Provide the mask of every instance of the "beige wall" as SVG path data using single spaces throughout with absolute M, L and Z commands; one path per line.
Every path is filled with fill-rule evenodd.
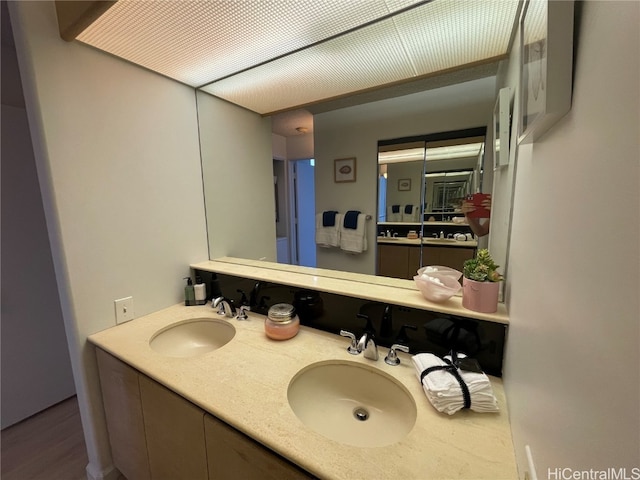
M 511 321 L 505 363 L 505 381 L 515 447 L 522 476 L 525 466 L 524 447 L 530 445 L 539 478 L 547 478 L 549 468 L 572 468 L 578 470 L 638 467 L 640 458 L 639 323 L 640 217 L 639 213 L 640 3 L 585 1 L 583 7 L 577 50 L 572 110 L 540 141 L 519 150 L 509 265 L 511 288 L 509 307 Z
M 253 259 L 276 261 L 276 239 L 271 120 L 205 93 L 198 92 L 198 109 L 202 162 L 202 176 L 204 185 L 210 258 L 217 258 L 225 255 Z
M 86 335 L 115 325 L 113 299 L 133 295 L 136 317 L 182 301 L 183 277 L 189 274 L 189 263 L 208 258 L 198 139 L 195 95 L 192 89 L 77 43 L 66 43 L 59 38 L 54 7 L 51 2 L 13 2 L 10 6 L 43 200 L 63 314 L 90 462 L 87 469 L 90 479 L 113 475 L 101 404 L 99 384 L 92 350 L 86 343 Z

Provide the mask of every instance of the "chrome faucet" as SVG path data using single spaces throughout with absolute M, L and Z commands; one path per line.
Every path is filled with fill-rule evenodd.
M 378 351 L 374 336 L 366 331 L 362 336 L 358 342 L 358 349 L 360 352 L 364 351 L 364 357 L 371 360 L 378 361 Z
M 358 352 L 364 352 L 364 357 L 371 360 L 378 361 L 378 351 L 377 346 L 375 340 L 375 331 L 373 327 L 370 319 L 367 315 L 361 314 L 357 314 L 357 317 L 362 318 L 367 320 L 367 324 L 365 330 L 363 334 L 360 338 L 357 343 L 357 348 Z
M 212 302 L 212 308 L 218 308 L 217 314 L 232 318 L 236 316 L 236 310 L 234 305 L 232 301 L 222 296 L 215 298 Z

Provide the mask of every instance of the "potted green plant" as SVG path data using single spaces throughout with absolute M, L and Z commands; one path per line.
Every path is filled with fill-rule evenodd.
M 497 271 L 499 267 L 494 261 L 487 249 L 480 249 L 477 253 L 476 257 L 465 261 L 463 267 L 463 287 L 462 306 L 468 309 L 484 313 L 493 313 L 497 311 L 499 290 L 499 282 L 503 280 L 503 276 Z

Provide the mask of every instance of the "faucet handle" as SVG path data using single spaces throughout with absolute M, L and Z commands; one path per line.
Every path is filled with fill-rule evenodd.
M 409 353 L 409 347 L 399 344 L 393 344 L 390 349 L 388 354 L 385 358 L 385 363 L 394 366 L 400 364 L 400 360 L 397 356 L 396 350 L 400 350 L 406 353 Z
M 239 312 L 236 317 L 237 320 L 248 320 L 247 311 L 250 311 L 250 307 L 245 305 L 241 305 L 239 308 Z
M 355 355 L 357 355 L 361 352 L 358 350 L 356 338 L 354 334 L 350 332 L 344 330 L 340 330 L 340 335 L 351 339 L 351 343 L 347 350 L 350 354 Z

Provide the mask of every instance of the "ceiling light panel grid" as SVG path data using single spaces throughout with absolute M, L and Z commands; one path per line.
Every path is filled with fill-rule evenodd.
M 305 47 L 418 2 L 414 0 L 238 0 L 141 1 L 121 0 L 116 3 L 78 37 L 80 41 L 192 86 L 198 86 Z
M 417 75 L 424 75 L 500 56 L 508 52 L 510 36 L 518 9 L 518 0 L 439 0 L 396 16 L 394 20 L 410 58 L 415 66 Z
M 436 0 L 361 29 L 208 85 L 202 90 L 254 111 L 265 114 L 398 82 L 506 54 L 519 0 Z M 481 27 L 470 26 L 481 17 Z M 460 20 L 469 17 L 468 23 Z M 501 32 L 495 40 L 495 32 Z
M 403 80 L 414 76 L 414 69 L 409 61 L 392 20 L 388 19 L 323 43 L 314 46 L 203 87 L 202 90 L 259 113 L 264 114 L 314 102 Z

